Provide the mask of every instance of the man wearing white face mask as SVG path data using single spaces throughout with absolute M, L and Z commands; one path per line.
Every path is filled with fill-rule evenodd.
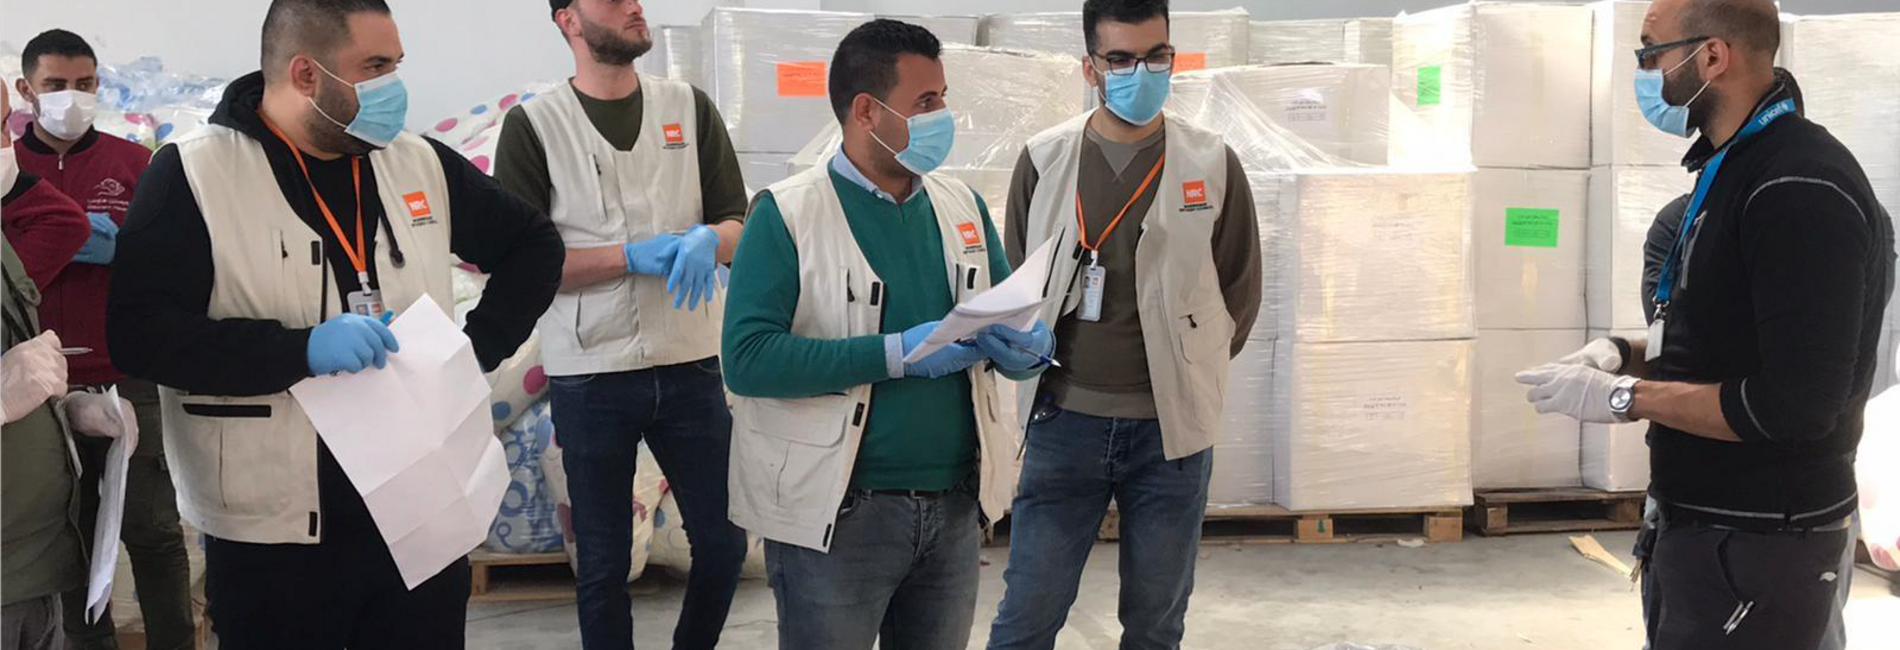
M 380 318 L 428 296 L 439 306 L 453 305 L 449 269 L 457 257 L 490 273 L 479 305 L 464 328 L 484 369 L 514 354 L 556 292 L 564 251 L 552 223 L 445 145 L 403 133 L 408 95 L 396 72 L 404 53 L 395 22 L 383 0 L 274 0 L 264 18 L 261 71 L 231 81 L 209 126 L 157 152 L 121 236 L 109 310 L 113 362 L 130 374 L 161 384 L 166 444 L 184 518 L 206 534 L 206 590 L 223 649 L 461 649 L 470 576 L 465 560 L 408 590 L 359 492 L 287 390 L 310 376 L 361 372 L 382 366 L 403 348 Z
M 57 277 L 87 240 L 91 231 L 87 218 L 70 198 L 35 175 L 19 170 L 16 148 L 9 132 L 0 127 L 0 198 L 0 221 L 4 227 L 4 234 L 28 277 L 41 292 Z M 10 92 L 0 87 L 0 124 L 4 124 L 12 112 Z
M 905 361 L 957 302 L 1003 280 L 1010 270 L 982 200 L 961 182 L 931 174 L 952 149 L 955 133 L 937 38 L 918 25 L 875 19 L 843 38 L 831 62 L 828 97 L 845 133 L 843 147 L 826 163 L 772 186 L 756 198 L 735 258 L 722 347 L 728 387 L 735 393 L 731 504 L 733 522 L 767 539 L 766 559 L 778 605 L 780 648 L 959 650 L 967 646 L 976 601 L 981 522 L 1000 519 L 1014 485 L 1017 428 L 998 416 L 997 373 L 1022 380 L 1038 375 L 1054 342 L 1040 322 L 1027 332 L 996 328 L 912 362 Z

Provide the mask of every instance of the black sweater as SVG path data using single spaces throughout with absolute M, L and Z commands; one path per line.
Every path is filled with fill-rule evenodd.
M 1857 495 L 1853 464 L 1872 383 L 1882 317 L 1893 286 L 1893 228 L 1853 155 L 1822 127 L 1798 115 L 1785 115 L 1754 136 L 1732 144 L 1689 235 L 1687 260 L 1668 313 L 1661 358 L 1651 365 L 1653 379 L 1720 385 L 1722 414 L 1743 442 L 1720 442 L 1657 425 L 1650 433 L 1653 496 L 1715 523 L 1753 529 L 1810 526 L 1839 520 L 1855 510 Z M 1698 140 L 1685 162 L 1698 171 L 1716 151 L 1706 139 Z M 1758 105 L 1764 107 L 1789 95 L 1786 85 L 1778 87 Z

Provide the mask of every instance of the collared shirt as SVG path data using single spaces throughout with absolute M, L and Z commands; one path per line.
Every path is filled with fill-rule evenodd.
M 859 169 L 840 148 L 831 160 L 831 169 L 840 177 L 870 192 L 873 196 L 893 204 L 903 205 L 923 194 L 917 190 L 921 178 L 913 178 L 907 199 L 901 202 L 889 193 L 882 190 L 865 175 Z

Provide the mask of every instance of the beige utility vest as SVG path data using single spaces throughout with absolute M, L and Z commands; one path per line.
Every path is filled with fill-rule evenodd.
M 698 158 L 696 110 L 693 88 L 684 82 L 641 76 L 643 110 L 639 137 L 630 151 L 616 150 L 589 120 L 571 84 L 523 106 L 543 144 L 553 189 L 550 214 L 569 249 L 616 246 L 662 234 L 684 232 L 704 222 Z M 663 277 L 630 274 L 586 287 L 562 290 L 539 321 L 543 363 L 548 375 L 563 376 L 630 371 L 696 361 L 717 355 L 724 308 L 723 291 L 694 311 L 675 307 Z
M 1210 448 L 1221 427 L 1234 323 L 1225 303 L 1213 256 L 1212 238 L 1226 189 L 1228 150 L 1219 135 L 1171 117 L 1165 120 L 1165 164 L 1151 208 L 1143 220 L 1136 256 L 1137 298 L 1154 399 L 1163 433 L 1166 458 L 1179 459 Z M 1051 325 L 1080 306 L 1081 294 L 1078 269 L 1087 261 L 1078 241 L 1076 201 L 1080 156 L 1090 114 L 1084 114 L 1032 138 L 1026 146 L 1039 177 L 1028 211 L 1026 247 L 1032 250 L 1054 237 L 1057 246 L 1049 296 L 1041 317 Z M 1025 383 L 1018 395 L 1018 418 L 1030 417 L 1041 378 Z
M 191 525 L 215 537 L 239 542 L 316 544 L 321 540 L 318 483 L 318 433 L 290 392 L 252 397 L 198 395 L 161 387 L 166 454 L 176 486 L 181 515 Z M 322 239 L 290 208 L 260 142 L 226 127 L 208 126 L 177 143 L 185 174 L 205 221 L 211 247 L 213 282 L 207 316 L 213 319 L 255 319 L 275 321 L 290 329 L 311 328 L 341 311 L 340 289 L 322 251 Z M 385 305 L 401 312 L 426 295 L 445 308 L 452 307 L 449 194 L 441 160 L 429 142 L 405 132 L 387 148 L 368 154 L 381 201 L 406 264 L 393 263 L 387 241 L 376 247 L 374 266 Z
M 730 513 L 733 523 L 770 540 L 828 552 L 837 512 L 847 491 L 872 402 L 873 385 L 865 384 L 841 393 L 794 399 L 736 398 L 730 475 Z M 817 340 L 881 335 L 883 311 L 890 287 L 881 281 L 861 251 L 847 223 L 827 162 L 769 187 L 797 252 L 800 289 L 791 329 L 793 335 Z M 922 180 L 937 217 L 947 275 L 959 302 L 991 287 L 988 247 L 1001 243 L 985 241 L 981 215 L 972 190 L 957 180 L 927 174 Z M 996 522 L 1007 509 L 1019 472 L 1016 424 L 1005 418 L 995 376 L 982 364 L 969 370 L 979 446 L 979 498 L 984 516 Z

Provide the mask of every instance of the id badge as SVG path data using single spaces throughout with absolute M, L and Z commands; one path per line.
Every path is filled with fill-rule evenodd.
M 381 319 L 385 310 L 379 290 L 351 291 L 346 297 L 348 307 L 351 313 L 372 318 Z
M 1105 286 L 1106 274 L 1106 268 L 1092 264 L 1084 268 L 1083 279 L 1083 295 L 1077 318 L 1087 322 L 1099 322 L 1101 318 L 1101 312 Z
M 1658 318 L 1649 327 L 1645 353 L 1645 362 L 1652 362 L 1658 359 L 1662 353 L 1666 328 L 1666 320 Z

